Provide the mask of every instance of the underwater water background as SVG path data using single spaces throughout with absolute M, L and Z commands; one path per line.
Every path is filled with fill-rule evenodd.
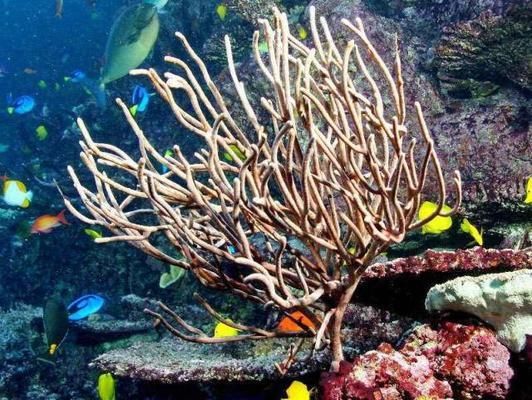
M 16 205 L 8 204 L 5 185 L 0 207 L 0 400 L 51 399 L 114 399 L 98 393 L 100 370 L 88 363 L 107 351 L 158 342 L 166 334 L 142 314 L 143 298 L 161 300 L 180 309 L 206 331 L 215 329 L 211 319 L 192 301 L 193 292 L 200 292 L 225 315 L 265 327 L 278 317 L 233 296 L 224 297 L 200 286 L 189 273 L 174 277 L 166 264 L 152 259 L 126 243 L 97 245 L 93 239 L 106 233 L 98 227 L 86 225 L 67 212 L 64 220 L 56 218 L 65 208 L 60 191 L 79 208 L 82 204 L 68 175 L 67 165 L 80 170 L 84 180 L 91 176 L 81 168 L 77 118 L 82 118 L 96 139 L 118 146 L 138 158 L 137 140 L 113 99 L 119 97 L 131 106 L 133 93 L 141 85 L 147 89 L 149 106 L 135 118 L 161 152 L 178 144 L 189 157 L 202 146 L 198 140 L 177 124 L 166 103 L 159 98 L 144 77 L 126 76 L 100 87 L 100 73 L 105 64 L 106 44 L 114 23 L 125 9 L 140 4 L 143 0 L 0 0 L 0 174 L 4 182 L 22 182 L 26 189 L 14 188 Z M 308 39 L 308 4 L 314 5 L 337 26 L 341 18 L 367 17 L 370 35 L 386 32 L 377 46 L 385 48 L 393 33 L 399 30 L 410 50 L 404 52 L 403 66 L 414 83 L 406 98 L 411 106 L 415 97 L 426 108 L 446 172 L 460 168 L 465 186 L 464 214 L 482 229 L 484 248 L 530 248 L 532 206 L 524 204 L 526 179 L 532 177 L 531 83 L 529 58 L 531 51 L 530 5 L 521 0 L 482 0 L 454 1 L 447 7 L 440 1 L 345 0 L 331 1 L 228 1 L 230 8 L 221 0 L 170 0 L 159 12 L 161 27 L 155 44 L 140 67 L 154 67 L 160 74 L 168 68 L 162 59 L 167 54 L 187 58 L 172 33 L 182 31 L 207 64 L 212 76 L 223 82 L 223 90 L 231 94 L 222 35 L 230 34 L 241 75 L 249 77 L 250 92 L 264 88 L 264 83 L 255 79 L 257 67 L 251 61 L 251 37 L 257 23 L 253 13 L 275 3 L 289 13 L 289 21 L 302 40 Z M 246 384 L 163 384 L 124 377 L 115 381 L 117 399 L 198 399 L 255 400 L 284 398 L 290 378 Z M 42 314 L 47 300 L 58 299 L 66 306 L 88 294 L 104 304 L 91 318 L 94 326 L 71 327 L 53 363 L 36 359 L 49 351 Z M 412 285 L 409 276 L 394 281 L 395 288 L 387 287 L 388 281 L 361 287 L 359 300 L 417 320 L 420 315 L 426 318 L 423 301 L 426 290 L 443 277 Z M 379 261 L 418 254 L 428 249 L 470 249 L 479 244 L 456 223 L 441 235 L 410 234 L 403 244 L 392 247 Z M 461 65 L 453 64 L 453 41 L 470 41 L 474 56 L 465 55 Z M 302 378 L 312 388 L 311 397 L 318 398 L 318 373 L 314 371 Z M 468 29 L 497 34 L 478 44 Z M 114 320 L 138 323 L 125 328 L 112 326 Z M 35 102 L 30 111 L 18 113 L 30 101 L 20 96 L 28 96 Z M 103 92 L 107 101 L 103 106 L 98 98 Z M 166 287 L 160 278 L 175 280 Z M 229 351 L 238 354 L 236 346 Z

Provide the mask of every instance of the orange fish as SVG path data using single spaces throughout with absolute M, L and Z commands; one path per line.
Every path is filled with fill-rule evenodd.
M 277 327 L 277 330 L 286 333 L 292 333 L 303 332 L 304 330 L 303 326 L 315 330 L 316 328 L 314 324 L 305 314 L 300 311 L 296 311 L 289 314 L 289 316 L 284 316 L 280 321 Z M 297 320 L 299 324 L 295 322 Z
M 66 210 L 64 210 L 55 216 L 51 215 L 44 215 L 37 218 L 34 222 L 31 228 L 31 233 L 47 233 L 51 232 L 53 228 L 60 226 L 62 224 L 69 224 L 64 215 Z

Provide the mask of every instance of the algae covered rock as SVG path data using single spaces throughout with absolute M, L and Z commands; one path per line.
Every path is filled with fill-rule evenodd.
M 477 277 L 466 276 L 457 278 L 431 288 L 426 297 L 425 306 L 428 311 L 453 310 L 472 314 L 492 325 L 496 329 L 498 339 L 509 348 L 517 353 L 525 348 L 526 336 L 532 334 L 532 270 L 525 270 L 494 274 L 490 274 Z

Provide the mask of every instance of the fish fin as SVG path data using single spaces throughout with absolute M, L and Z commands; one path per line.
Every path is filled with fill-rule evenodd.
M 135 117 L 137 113 L 138 107 L 138 105 L 135 105 L 131 107 L 130 106 L 129 110 L 132 116 Z
M 66 209 L 63 209 L 57 216 L 57 220 L 61 223 L 65 225 L 69 225 L 69 223 L 66 219 L 65 215 Z
M 28 208 L 30 205 L 30 199 L 29 201 L 26 197 L 26 200 L 25 198 L 21 205 L 22 208 Z
M 15 181 L 16 183 L 17 188 L 22 192 L 27 192 L 27 189 L 24 183 L 19 181 Z

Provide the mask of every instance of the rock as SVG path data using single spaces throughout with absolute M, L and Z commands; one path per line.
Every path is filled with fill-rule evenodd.
M 415 256 L 404 258 L 400 258 L 384 263 L 377 263 L 370 266 L 364 275 L 363 280 L 367 280 L 388 278 L 401 275 L 418 275 L 422 273 L 429 272 L 447 273 L 455 271 L 463 272 L 470 271 L 491 271 L 504 268 L 513 270 L 532 267 L 532 252 L 528 250 L 496 249 L 488 249 L 481 247 L 475 247 L 471 249 L 459 249 L 452 251 L 440 251 L 428 250 L 421 256 Z
M 489 274 L 476 277 L 466 276 L 457 278 L 431 288 L 426 297 L 425 306 L 428 311 L 434 311 L 449 310 L 465 312 L 474 315 L 488 323 L 496 329 L 498 339 L 514 352 L 521 352 L 525 347 L 527 333 L 532 335 L 532 270 L 525 270 L 494 274 Z
M 222 344 L 199 344 L 187 342 L 171 337 L 155 343 L 139 342 L 128 348 L 110 351 L 99 356 L 90 365 L 109 372 L 117 376 L 169 384 L 188 382 L 230 383 L 235 382 L 258 382 L 279 379 L 280 376 L 274 365 L 283 361 L 287 357 L 289 345 L 295 340 L 281 339 L 272 339 Z M 347 313 L 346 329 L 343 331 L 346 354 L 351 357 L 372 349 L 383 341 L 396 342 L 412 324 L 412 319 L 397 317 L 386 311 L 382 311 L 368 306 L 352 305 Z M 288 372 L 285 378 L 294 378 L 328 369 L 331 360 L 328 351 L 317 352 L 310 357 L 309 342 L 298 354 L 298 360 Z
M 135 321 L 114 319 L 107 319 L 109 320 L 94 318 L 90 318 L 90 319 L 77 321 L 70 324 L 72 329 L 78 333 L 78 340 L 103 341 L 107 341 L 122 337 L 145 332 L 151 330 L 153 327 L 153 323 L 148 320 L 139 320 Z
M 381 344 L 378 349 L 357 357 L 352 364 L 344 363 L 338 373 L 323 373 L 320 384 L 324 400 L 368 399 L 390 399 L 417 398 L 430 395 L 432 399 L 461 398 L 473 399 L 492 398 L 503 399 L 507 397 L 513 372 L 509 365 L 510 353 L 504 346 L 497 341 L 493 332 L 487 328 L 449 323 L 444 323 L 435 329 L 427 325 L 418 326 L 407 339 L 401 349 L 396 351 L 389 344 Z

